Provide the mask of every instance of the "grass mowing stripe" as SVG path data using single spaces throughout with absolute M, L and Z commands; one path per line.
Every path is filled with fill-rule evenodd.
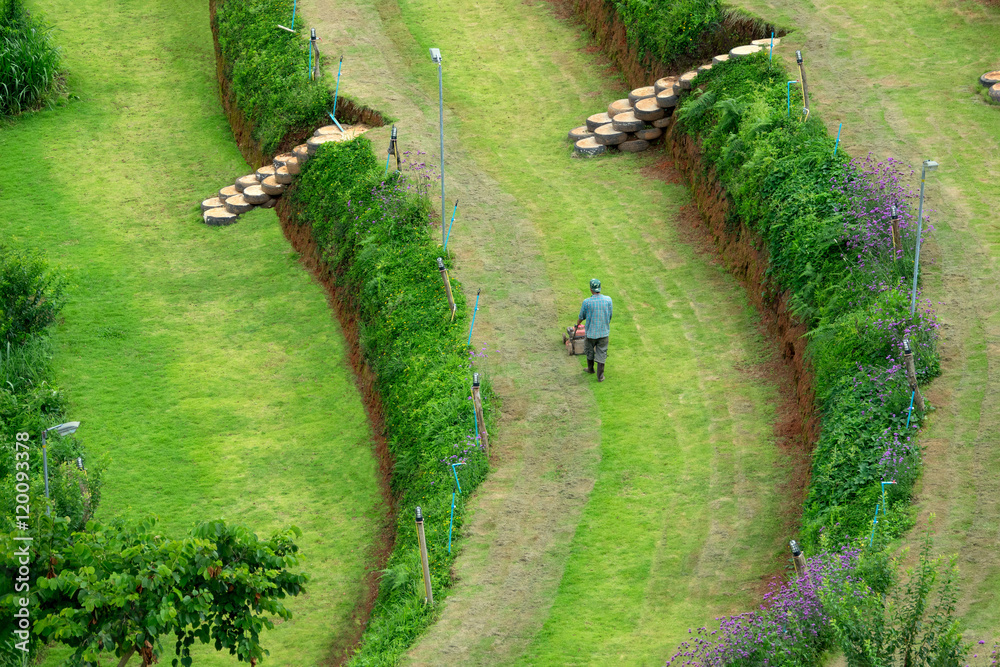
M 482 5 L 406 0 L 400 3 L 402 18 L 418 44 L 410 52 L 411 68 L 426 89 L 437 84 L 422 65 L 427 46 L 441 46 L 445 56 L 445 96 L 451 110 L 460 120 L 461 143 L 481 167 L 527 210 L 541 236 L 562 319 L 575 317 L 587 278 L 599 276 L 616 303 L 606 384 L 592 387 L 600 409 L 602 456 L 596 484 L 578 526 L 560 586 L 545 623 L 518 664 L 659 664 L 688 628 L 755 600 L 757 583 L 780 546 L 775 489 L 780 471 L 769 432 L 776 392 L 767 384 L 738 377 L 734 364 L 758 361 L 760 342 L 751 324 L 755 318 L 733 281 L 679 242 L 674 220 L 688 196 L 682 187 L 643 178 L 638 171 L 654 162 L 650 155 L 588 161 L 570 159 L 565 131 L 624 94 L 604 77 L 592 58 L 575 51 L 585 43 L 543 5 L 528 6 L 510 1 Z M 418 663 L 450 640 L 432 632 L 414 654 Z M 761 466 L 735 464 L 756 457 Z M 746 435 L 739 433 L 735 422 L 746 423 Z
M 265 640 L 274 665 L 323 664 L 335 642 L 351 631 L 350 616 L 360 595 L 368 546 L 382 515 L 367 422 L 346 361 L 343 338 L 328 309 L 322 289 L 310 280 L 283 238 L 272 211 L 254 211 L 233 227 L 214 229 L 202 225 L 196 202 L 249 169 L 239 156 L 217 98 L 207 7 L 203 2 L 70 2 L 51 0 L 42 7 L 57 26 L 75 100 L 58 109 L 28 116 L 0 131 L 0 152 L 21 166 L 24 177 L 17 188 L 5 188 L 0 204 L 5 234 L 45 249 L 53 260 L 65 266 L 74 282 L 71 299 L 55 332 L 57 375 L 70 397 L 70 417 L 84 421 L 78 435 L 110 459 L 101 514 L 152 512 L 161 516 L 166 533 L 215 516 L 244 521 L 261 534 L 291 523 L 303 528 L 302 550 L 313 579 L 307 595 L 292 602 L 295 619 L 276 628 Z M 197 658 L 199 664 L 231 664 L 235 660 L 205 648 Z M 46 664 L 54 664 L 66 651 L 54 650 Z

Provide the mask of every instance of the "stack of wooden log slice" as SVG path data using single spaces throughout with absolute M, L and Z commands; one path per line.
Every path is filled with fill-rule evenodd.
M 665 129 L 672 121 L 672 114 L 678 103 L 683 92 L 691 89 L 693 80 L 700 74 L 712 68 L 713 64 L 747 56 L 770 48 L 771 39 L 755 40 L 752 44 L 733 48 L 729 53 L 716 56 L 713 61 L 680 75 L 661 78 L 652 85 L 638 88 L 630 92 L 628 97 L 612 102 L 605 112 L 595 114 L 588 117 L 585 124 L 571 130 L 567 136 L 575 145 L 575 152 L 582 156 L 596 156 L 610 151 L 639 152 L 646 150 L 662 136 Z M 780 42 L 780 38 L 773 38 L 775 47 Z
M 272 208 L 296 175 L 300 173 L 301 168 L 323 143 L 342 142 L 355 138 L 369 129 L 366 125 L 343 126 L 343 132 L 335 125 L 319 127 L 306 142 L 295 147 L 292 151 L 274 157 L 272 163 L 261 167 L 253 173 L 237 178 L 234 184 L 221 188 L 216 195 L 202 201 L 201 206 L 204 222 L 209 225 L 217 226 L 234 224 L 240 215 L 256 208 Z
M 987 93 L 992 101 L 1000 103 L 1000 70 L 984 73 L 980 78 L 980 83 L 988 89 Z

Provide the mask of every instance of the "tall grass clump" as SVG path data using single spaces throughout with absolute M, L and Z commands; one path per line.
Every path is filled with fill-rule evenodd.
M 251 133 L 265 154 L 272 154 L 287 134 L 307 127 L 311 129 L 327 118 L 326 113 L 332 106 L 332 94 L 321 77 L 309 80 L 309 42 L 299 34 L 293 34 L 276 27 L 291 23 L 293 0 L 218 0 L 214 18 L 222 60 L 227 70 L 223 75 L 230 82 L 235 103 L 252 126 Z
M 60 54 L 51 37 L 52 29 L 41 17 L 29 13 L 21 0 L 0 0 L 0 116 L 11 116 L 41 107 L 56 85 L 60 62 Z
M 470 389 L 474 365 L 486 355 L 485 350 L 472 350 L 467 343 L 469 313 L 459 284 L 452 283 L 459 311 L 452 321 L 436 259 L 440 252 L 429 235 L 428 183 L 434 179 L 417 155 L 408 156 L 405 172 L 386 175 L 368 140 L 362 137 L 348 142 L 323 145 L 307 163 L 290 191 L 293 224 L 309 225 L 347 305 L 358 317 L 362 355 L 374 374 L 384 413 L 386 439 L 394 461 L 390 484 L 398 505 L 395 546 L 382 577 L 378 600 L 360 648 L 350 665 L 393 665 L 431 618 L 431 607 L 423 603 L 423 589 L 414 522 L 414 508 L 419 505 L 424 513 L 435 597 L 443 597 L 449 587 L 454 548 L 449 552 L 449 523 L 453 493 L 458 490 L 451 465 L 455 463 L 462 493 L 455 496 L 455 531 L 461 530 L 465 498 L 487 474 L 487 461 L 475 433 Z M 490 422 L 494 400 L 487 381 L 483 385 L 484 409 Z

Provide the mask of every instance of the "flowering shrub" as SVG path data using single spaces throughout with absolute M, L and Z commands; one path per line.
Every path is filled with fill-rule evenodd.
M 463 493 L 455 495 L 455 531 L 461 530 L 466 495 L 485 477 L 488 465 L 474 429 L 474 411 L 469 399 L 473 366 L 485 358 L 485 350 L 471 350 L 467 343 L 469 313 L 461 287 L 452 280 L 458 311 L 452 321 L 436 259 L 440 252 L 428 233 L 428 188 L 436 177 L 418 154 L 408 155 L 404 172 L 386 176 L 383 162 L 374 156 L 370 142 L 363 137 L 348 142 L 323 145 L 304 166 L 300 177 L 289 189 L 294 221 L 312 226 L 312 233 L 358 317 L 361 351 L 374 376 L 383 407 L 388 446 L 395 460 L 391 483 L 399 505 L 395 546 L 383 575 L 378 601 L 361 646 L 350 665 L 393 664 L 431 618 L 431 608 L 424 603 L 413 511 L 418 504 L 423 509 L 435 598 L 443 597 L 450 582 L 449 522 L 457 475 Z M 494 399 L 486 376 L 481 387 L 486 419 L 490 423 Z
M 955 563 L 931 558 L 932 543 L 928 532 L 917 565 L 905 573 L 905 581 L 898 576 L 899 566 L 881 548 L 863 549 L 847 546 L 809 558 L 803 575 L 773 587 L 758 610 L 718 620 L 718 629 L 699 628 L 666 663 L 666 667 L 798 667 L 819 663 L 827 649 L 838 648 L 852 667 L 868 666 L 895 667 L 967 666 L 970 657 L 976 665 L 996 665 L 1000 652 L 995 643 L 992 655 L 985 655 L 985 640 L 973 645 L 963 640 L 955 616 L 957 593 Z

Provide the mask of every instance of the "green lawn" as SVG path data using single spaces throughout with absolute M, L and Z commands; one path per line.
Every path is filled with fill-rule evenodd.
M 872 151 L 879 159 L 889 156 L 904 159 L 918 171 L 922 159 L 934 159 L 942 165 L 927 181 L 927 208 L 935 229 L 922 255 L 925 271 L 924 294 L 936 303 L 942 326 L 942 374 L 927 393 L 936 408 L 920 438 L 925 451 L 925 468 L 916 506 L 920 519 L 908 542 L 913 553 L 919 550 L 920 535 L 932 512 L 938 552 L 957 555 L 964 595 L 960 608 L 972 639 L 991 639 L 1000 633 L 1000 397 L 1000 224 L 997 220 L 995 182 L 1000 169 L 1000 107 L 986 104 L 977 77 L 1000 66 L 1000 8 L 963 0 L 907 0 L 877 4 L 862 0 L 815 0 L 809 4 L 793 0 L 740 0 L 739 4 L 795 31 L 784 39 L 782 53 L 805 50 L 811 99 L 833 133 L 843 121 L 842 146 L 857 157 Z
M 73 98 L 59 108 L 30 115 L 0 129 L 0 151 L 17 174 L 0 187 L 2 235 L 44 250 L 72 279 L 71 300 L 55 330 L 57 379 L 70 395 L 69 417 L 84 422 L 78 433 L 92 452 L 110 458 L 100 516 L 151 512 L 161 517 L 165 533 L 178 534 L 200 520 L 218 517 L 245 522 L 261 534 L 292 523 L 304 530 L 301 545 L 312 580 L 307 595 L 290 603 L 296 618 L 264 637 L 274 665 L 323 664 L 333 645 L 352 632 L 351 615 L 362 593 L 368 550 L 383 513 L 367 419 L 345 357 L 345 343 L 320 287 L 310 279 L 283 238 L 273 212 L 258 210 L 227 229 L 202 225 L 197 202 L 246 172 L 218 100 L 206 1 L 125 0 L 111 4 L 94 0 L 48 0 L 33 3 L 56 24 Z M 233 664 L 236 659 L 206 649 L 197 664 Z
M 499 353 L 488 361 L 505 409 L 492 474 L 475 497 L 456 568 L 457 583 L 435 624 L 410 654 L 407 663 L 471 665 L 661 664 L 692 627 L 759 601 L 760 581 L 780 563 L 788 533 L 782 523 L 779 492 L 786 470 L 772 433 L 777 391 L 760 370 L 769 357 L 741 288 L 722 269 L 694 250 L 677 221 L 680 207 L 691 202 L 683 186 L 640 173 L 663 155 L 620 156 L 591 161 L 572 159 L 566 132 L 626 93 L 577 29 L 554 17 L 547 3 L 390 0 L 372 6 L 355 0 L 306 0 L 299 5 L 305 23 L 327 39 L 326 53 L 345 53 L 342 90 L 395 117 L 404 149 L 429 151 L 428 161 L 437 163 L 437 79 L 426 48 L 441 47 L 444 57 L 448 201 L 462 200 L 450 245 L 466 290 L 484 289 L 475 338 Z M 616 305 L 606 383 L 598 385 L 558 345 L 559 327 L 574 321 L 590 277 L 600 277 Z M 370 134 L 381 147 L 388 128 Z
M 583 511 L 549 615 L 518 663 L 539 665 L 660 664 L 687 632 L 719 613 L 751 603 L 782 538 L 776 510 L 780 464 L 770 436 L 776 390 L 739 372 L 736 367 L 759 360 L 762 344 L 753 328 L 754 317 L 735 283 L 680 242 L 676 221 L 679 208 L 690 201 L 685 188 L 640 175 L 658 156 L 619 156 L 593 161 L 573 160 L 564 133 L 627 92 L 605 76 L 571 28 L 556 20 L 545 5 L 530 7 L 516 1 L 489 3 L 401 1 L 402 18 L 421 47 L 440 46 L 446 52 L 449 106 L 460 120 L 460 135 L 480 166 L 526 207 L 541 236 L 548 270 L 557 288 L 557 310 L 565 321 L 574 321 L 588 278 L 598 276 L 616 305 L 606 384 L 593 386 L 601 421 L 601 461 L 589 501 Z

